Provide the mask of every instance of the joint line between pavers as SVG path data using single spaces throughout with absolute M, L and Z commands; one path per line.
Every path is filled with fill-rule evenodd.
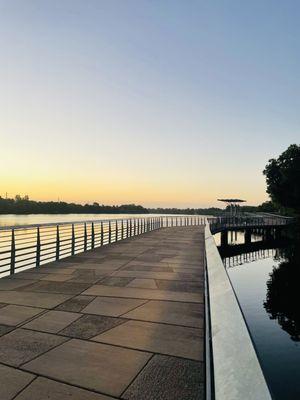
M 73 387 L 97 394 L 99 394 L 107 396 L 113 399 L 118 399 L 121 397 L 116 397 L 113 395 L 104 392 L 93 390 L 95 389 L 85 387 L 80 385 L 75 384 L 71 384 L 70 382 L 65 381 L 58 378 L 55 378 L 49 375 L 45 374 L 38 374 L 36 377 L 36 378 L 41 377 L 46 378 L 53 381 L 64 384 L 68 386 Z M 21 368 L 18 370 L 23 371 L 28 373 L 32 373 L 30 371 L 26 369 Z
M 38 377 L 39 376 L 33 375 L 33 379 L 20 390 L 10 399 L 13 400 L 20 394 L 30 386 Z
M 131 385 L 137 378 L 142 372 L 153 358 L 155 354 L 155 353 L 151 355 L 151 356 L 145 364 L 138 372 L 126 387 L 123 391 L 120 396 L 121 399 L 125 393 Z

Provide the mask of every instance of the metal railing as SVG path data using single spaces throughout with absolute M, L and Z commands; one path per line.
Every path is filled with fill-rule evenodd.
M 282 217 L 278 216 L 246 217 L 239 217 L 236 216 L 232 217 L 224 217 L 208 218 L 207 221 L 210 226 L 211 232 L 216 233 L 228 229 L 233 228 L 237 229 L 238 228 L 242 229 L 248 227 L 259 228 L 270 227 L 274 227 L 278 226 L 287 225 L 293 222 L 293 218 Z
M 55 261 L 89 250 L 128 238 L 158 229 L 163 228 L 184 226 L 201 225 L 205 224 L 205 218 L 198 216 L 166 216 L 162 217 L 151 217 L 120 219 L 86 221 L 51 224 L 26 225 L 20 226 L 0 227 L 0 277 L 13 274 L 20 271 L 33 267 L 39 267 L 44 264 Z

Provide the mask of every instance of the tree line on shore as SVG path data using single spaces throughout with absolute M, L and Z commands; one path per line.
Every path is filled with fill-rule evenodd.
M 8 199 L 0 197 L 0 214 L 67 214 L 71 213 L 90 214 L 96 213 L 107 214 L 127 213 L 130 214 L 141 214 L 148 213 L 147 209 L 139 205 L 132 204 L 116 205 L 111 206 L 105 205 L 101 205 L 95 202 L 92 204 L 84 204 L 84 205 L 59 201 L 60 202 L 48 201 L 38 201 L 30 200 L 28 196 L 21 197 L 19 194 L 13 199 Z
M 178 215 L 182 214 L 187 215 L 220 215 L 224 210 L 216 207 L 204 208 L 188 208 L 184 209 L 176 208 L 146 208 L 140 205 L 133 204 L 115 205 L 111 206 L 107 205 L 101 205 L 95 201 L 93 204 L 84 204 L 84 205 L 59 201 L 58 202 L 50 201 L 38 201 L 30 200 L 27 195 L 23 197 L 17 194 L 14 199 L 10 198 L 4 198 L 0 196 L 0 214 L 67 214 L 71 213 L 88 214 L 116 214 L 120 213 L 131 214 L 169 214 Z M 256 212 L 261 211 L 272 212 L 270 205 L 265 205 L 262 210 L 260 205 L 259 207 L 245 206 L 241 207 L 242 211 L 247 212 Z

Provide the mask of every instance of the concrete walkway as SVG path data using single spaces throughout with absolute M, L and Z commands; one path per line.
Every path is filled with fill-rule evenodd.
M 194 226 L 162 229 L 78 255 L 44 266 L 19 273 L 11 278 L 2 278 L 0 284 L 0 400 L 34 400 L 108 400 L 113 398 L 133 400 L 204 400 L 204 298 L 203 294 L 204 228 Z

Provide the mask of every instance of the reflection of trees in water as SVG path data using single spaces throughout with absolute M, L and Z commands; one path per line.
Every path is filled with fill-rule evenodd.
M 267 284 L 267 291 L 266 300 L 264 303 L 264 307 L 269 314 L 271 319 L 277 319 L 279 324 L 290 336 L 293 341 L 300 341 L 300 255 L 300 226 L 291 228 L 289 235 L 292 239 L 290 245 L 280 250 L 276 257 L 278 260 L 282 260 L 277 267 L 274 267 Z

